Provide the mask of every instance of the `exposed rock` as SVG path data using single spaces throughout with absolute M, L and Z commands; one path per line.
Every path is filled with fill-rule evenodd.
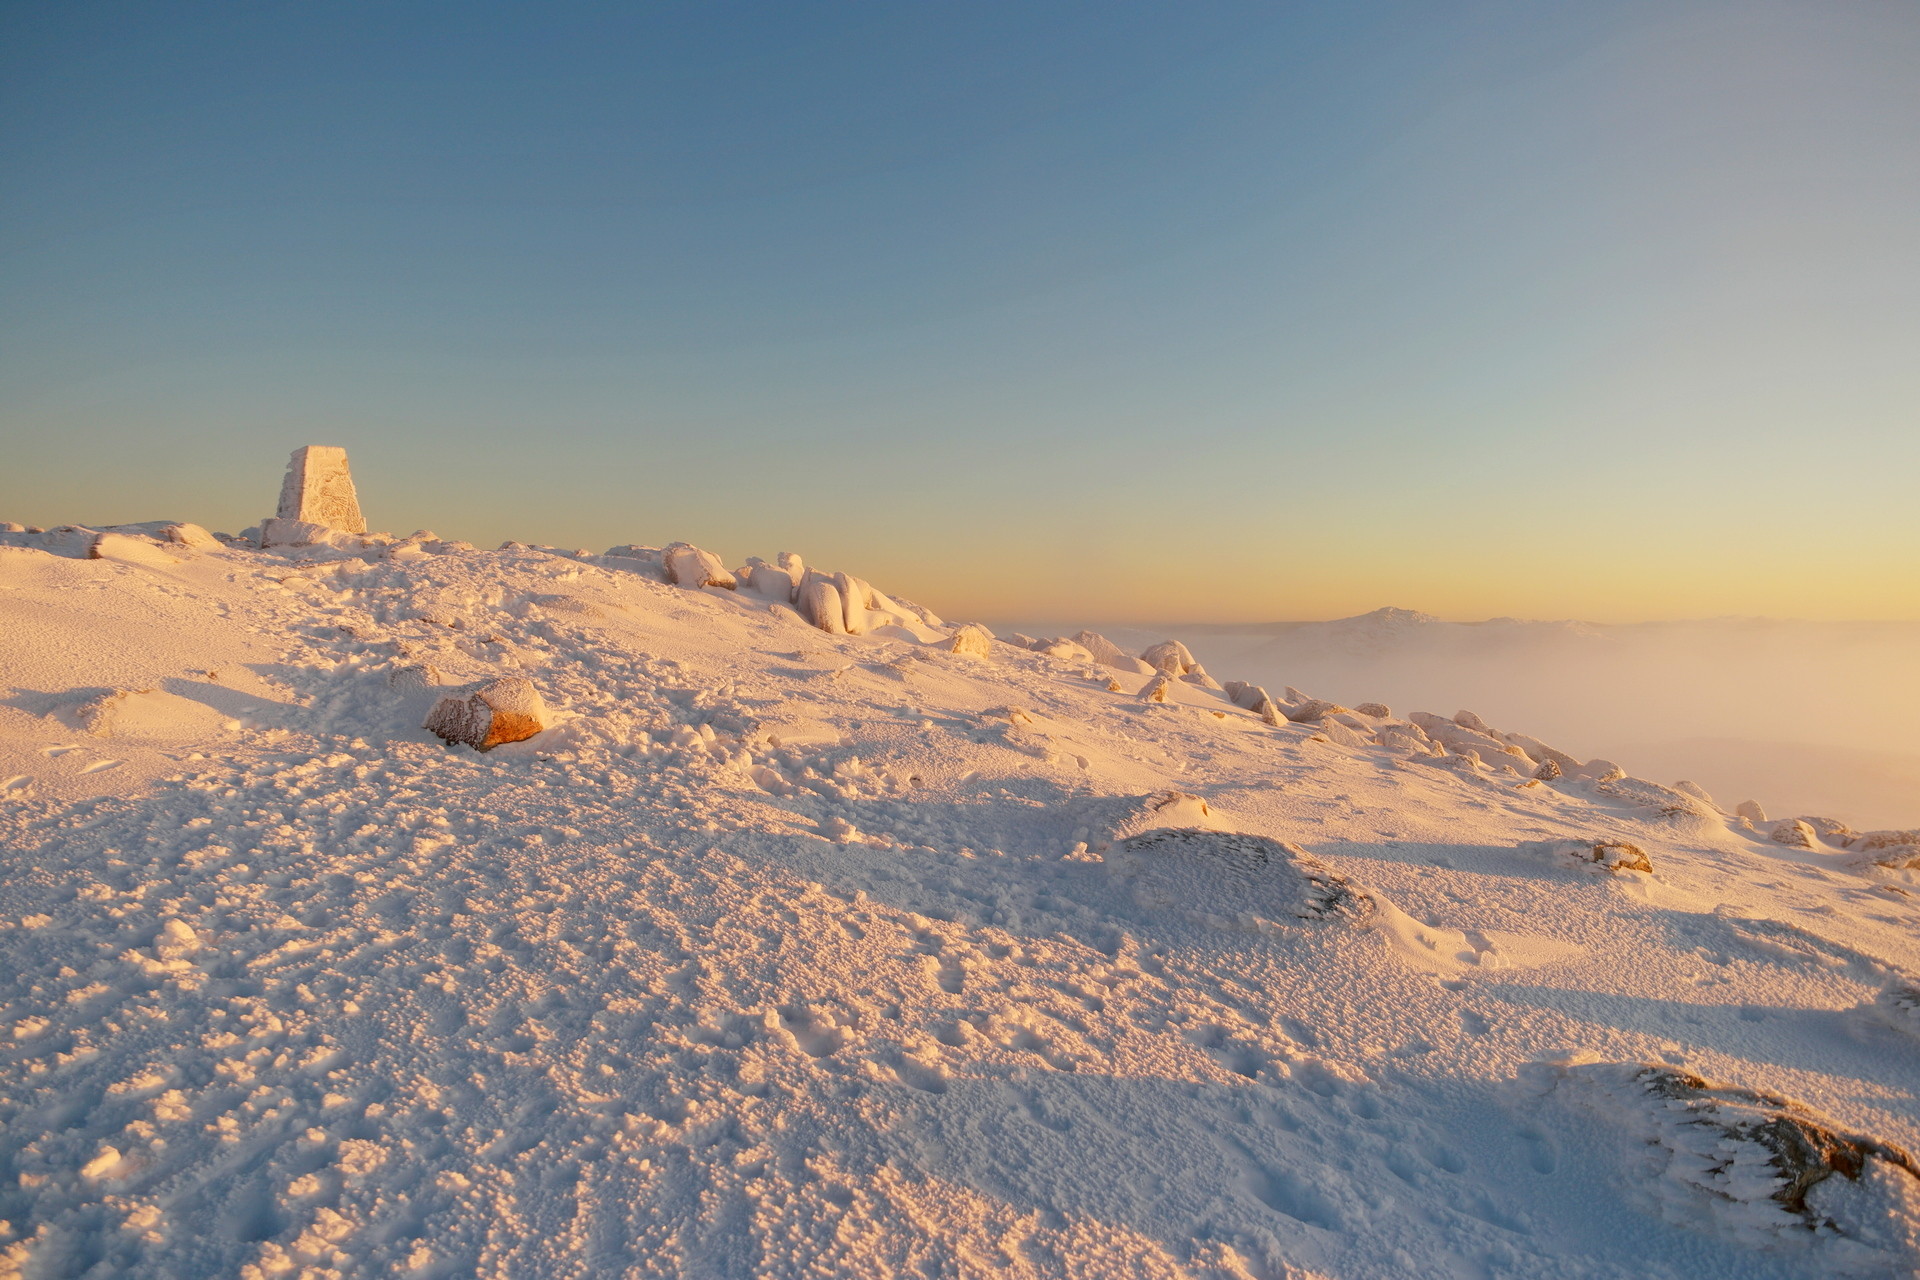
M 1335 703 L 1321 699 L 1309 698 L 1283 710 L 1287 719 L 1297 723 L 1317 723 L 1329 716 L 1348 709 Z
M 736 580 L 716 555 L 687 543 L 676 542 L 663 549 L 662 558 L 669 583 L 695 589 L 711 586 L 732 590 L 737 589 Z
M 1253 709 L 1260 717 L 1263 722 L 1271 726 L 1278 726 L 1287 722 L 1284 712 L 1278 703 L 1269 697 L 1263 699 L 1259 705 Z
M 1002 719 L 1013 725 L 1031 725 L 1035 723 L 1034 718 L 1026 709 L 1014 706 L 1000 706 L 983 710 L 980 714 L 983 718 Z
M 445 695 L 437 701 L 421 727 L 449 742 L 465 744 L 483 752 L 497 745 L 529 739 L 547 728 L 548 712 L 532 682 L 520 677 L 499 678 L 469 693 Z
M 1391 711 L 1387 705 L 1376 702 L 1366 702 L 1358 705 L 1353 709 L 1356 713 L 1377 719 L 1386 719 L 1391 717 Z
M 1798 820 L 1809 826 L 1822 840 L 1845 847 L 1850 844 L 1855 834 L 1850 826 L 1838 820 L 1820 816 L 1802 815 Z
M 1735 809 L 1735 814 L 1757 825 L 1768 821 L 1765 811 L 1761 805 L 1756 801 L 1750 799 L 1740 802 Z
M 1772 841 L 1785 846 L 1812 849 L 1818 836 L 1813 827 L 1803 821 L 1796 819 L 1784 819 L 1773 824 L 1768 834 Z
M 1593 844 L 1589 860 L 1604 866 L 1610 872 L 1633 871 L 1651 874 L 1652 870 L 1650 859 L 1639 847 L 1625 841 L 1604 841 Z
M 1860 1183 L 1870 1175 L 1892 1179 L 1887 1189 L 1911 1203 L 1920 1182 L 1920 1165 L 1902 1148 L 1875 1138 L 1847 1131 L 1805 1106 L 1774 1094 L 1709 1081 L 1693 1073 L 1660 1063 L 1596 1063 L 1563 1068 L 1565 1076 L 1581 1080 L 1630 1110 L 1637 1146 L 1653 1160 L 1646 1168 L 1660 1188 L 1683 1194 L 1683 1200 L 1658 1204 L 1662 1215 L 1697 1226 L 1702 1216 L 1740 1230 L 1809 1231 L 1857 1237 L 1883 1230 L 1887 1208 L 1876 1196 L 1845 1192 L 1845 1183 Z M 1843 1181 L 1840 1195 L 1829 1195 L 1835 1174 Z
M 1561 777 L 1563 772 L 1560 765 L 1551 759 L 1546 759 L 1539 764 L 1532 775 L 1534 779 L 1542 781 L 1551 781 Z
M 1855 837 L 1849 847 L 1857 851 L 1868 852 L 1898 847 L 1920 845 L 1920 829 L 1905 829 L 1901 830 L 1879 830 L 1862 833 Z
M 279 519 L 316 524 L 354 534 L 367 532 L 350 475 L 345 448 L 309 444 L 293 451 L 283 485 L 276 514 Z
M 1168 701 L 1168 692 L 1174 678 L 1164 673 L 1156 676 L 1143 687 L 1138 696 L 1145 701 L 1156 703 L 1164 703 Z
M 994 636 L 985 626 L 970 623 L 957 628 L 949 639 L 947 647 L 951 653 L 985 659 L 991 659 Z

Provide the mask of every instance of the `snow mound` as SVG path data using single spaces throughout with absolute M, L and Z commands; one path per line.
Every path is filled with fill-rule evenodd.
M 1353 886 L 1296 845 L 1258 836 L 1183 827 L 1148 832 L 1122 841 L 1106 860 L 1111 870 L 1126 881 L 1137 904 L 1149 910 L 1172 910 L 1191 922 L 1226 930 L 1269 931 L 1301 921 L 1365 921 L 1376 908 L 1371 896 Z
M 1579 1099 L 1608 1116 L 1634 1144 L 1627 1154 L 1633 1184 L 1645 1206 L 1669 1222 L 1722 1235 L 1738 1243 L 1760 1248 L 1824 1245 L 1829 1264 L 1850 1272 L 1920 1266 L 1920 1166 L 1901 1148 L 1872 1137 L 1849 1132 L 1822 1115 L 1779 1095 L 1717 1083 L 1668 1065 L 1632 1063 L 1586 1063 L 1561 1068 L 1565 1079 L 1578 1087 Z

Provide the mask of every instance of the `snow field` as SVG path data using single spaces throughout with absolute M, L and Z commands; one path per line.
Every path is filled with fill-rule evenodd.
M 1343 720 L 1277 725 L 1186 679 L 1142 702 L 1151 675 L 1000 645 L 988 663 L 909 633 L 827 634 L 758 592 L 669 586 L 644 558 L 410 543 L 407 554 L 209 551 L 167 567 L 1 552 L 9 607 L 36 621 L 8 645 L 7 759 L 43 760 L 40 780 L 4 792 L 0 1186 L 6 1266 L 25 1276 L 359 1275 L 1726 1276 L 1907 1273 L 1913 1262 L 1911 1191 L 1877 1166 L 1841 1229 L 1814 1228 L 1775 1209 L 1763 1160 L 1703 1228 L 1698 1186 L 1644 1178 L 1650 1129 L 1636 1097 L 1579 1065 L 1658 1063 L 1791 1097 L 1878 1141 L 1920 1148 L 1920 1058 L 1899 993 L 1914 971 L 1912 873 L 1776 843 L 1684 793 L 1631 779 L 1554 779 L 1371 741 Z M 554 727 L 484 754 L 439 743 L 418 727 L 442 686 L 512 676 L 533 681 Z M 225 718 L 125 740 L 72 719 L 67 692 L 147 685 Z M 1607 839 L 1645 850 L 1650 874 L 1569 855 Z M 54 776 L 52 749 L 128 758 L 121 770 Z M 1164 822 L 1142 814 L 1170 791 L 1201 797 Z M 103 618 L 124 638 L 90 649 Z M 442 685 L 394 675 L 431 665 Z

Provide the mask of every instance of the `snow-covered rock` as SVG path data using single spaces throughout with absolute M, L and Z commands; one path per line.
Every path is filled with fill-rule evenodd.
M 548 710 L 533 683 L 522 677 L 507 677 L 492 681 L 471 692 L 445 695 L 436 702 L 421 727 L 450 743 L 465 744 L 483 752 L 502 744 L 526 740 L 543 731 L 548 725 Z
M 956 628 L 948 641 L 947 646 L 950 652 L 971 657 L 985 659 L 991 658 L 994 638 L 990 630 L 978 624 L 965 624 Z
M 687 543 L 675 542 L 663 549 L 663 562 L 669 581 L 676 585 L 694 589 L 711 586 L 732 590 L 737 588 L 736 580 L 717 555 Z
M 1141 653 L 1140 658 L 1152 669 L 1162 674 L 1178 677 L 1188 674 L 1195 668 L 1196 664 L 1192 654 L 1183 643 L 1169 639 L 1149 647 Z
M 809 576 L 800 588 L 794 604 L 802 619 L 815 628 L 833 634 L 846 634 L 846 612 L 839 591 L 831 581 L 817 576 Z
M 1614 1121 L 1622 1140 L 1621 1155 L 1634 1197 L 1648 1210 L 1677 1226 L 1706 1231 L 1758 1249 L 1820 1249 L 1829 1268 L 1844 1274 L 1866 1267 L 1904 1271 L 1920 1263 L 1920 1167 L 1908 1153 L 1887 1141 L 1852 1132 L 1803 1105 L 1776 1094 L 1711 1081 L 1663 1063 L 1582 1063 L 1560 1069 L 1578 1099 Z
M 1154 671 L 1153 667 L 1141 659 L 1128 654 L 1104 636 L 1090 630 L 1083 630 L 1071 638 L 1086 650 L 1094 662 L 1113 669 L 1134 674 L 1147 674 Z

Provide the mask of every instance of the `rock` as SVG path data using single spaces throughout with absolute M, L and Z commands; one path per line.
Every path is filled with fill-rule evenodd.
M 190 554 L 184 548 L 176 553 L 163 548 L 166 545 L 152 539 L 113 532 L 102 532 L 96 536 L 87 550 L 87 559 L 110 560 L 159 568 L 169 568 L 177 566 L 183 556 Z
M 741 590 L 778 603 L 792 603 L 798 585 L 786 569 L 770 564 L 758 557 L 750 557 L 744 566 L 734 572 Z
M 1580 769 L 1583 763 L 1566 752 L 1555 749 L 1536 738 L 1523 734 L 1509 733 L 1500 736 L 1508 743 L 1521 749 L 1530 759 L 1543 762 L 1550 761 L 1555 764 L 1563 775 L 1575 775 Z
M 350 475 L 346 451 L 342 447 L 310 445 L 295 450 L 292 454 L 278 504 L 277 518 L 310 523 L 355 534 L 368 532 Z
M 1539 764 L 1532 775 L 1534 779 L 1541 781 L 1551 781 L 1562 776 L 1562 770 L 1559 764 L 1551 759 L 1546 759 Z
M 1237 706 L 1250 710 L 1256 709 L 1262 701 L 1270 700 L 1265 688 L 1245 682 L 1235 680 L 1225 682 L 1222 689 L 1230 702 Z
M 736 580 L 716 555 L 684 542 L 676 542 L 663 549 L 662 557 L 669 583 L 693 589 L 711 586 L 732 590 L 737 588 Z
M 1124 692 L 1124 688 L 1117 679 L 1109 678 L 1106 682 L 1105 687 L 1108 692 L 1117 693 Z
M 1581 764 L 1575 772 L 1577 776 L 1588 778 L 1600 782 L 1612 782 L 1627 776 L 1624 769 L 1614 762 L 1601 758 L 1596 758 Z
M 1356 713 L 1377 719 L 1386 719 L 1391 718 L 1391 711 L 1387 705 L 1376 702 L 1366 702 L 1358 705 L 1353 709 Z
M 833 634 L 845 634 L 845 611 L 839 592 L 831 582 L 818 577 L 810 577 L 801 588 L 795 606 L 803 620 L 820 630 Z
M 1703 802 L 1707 807 L 1718 810 L 1718 806 L 1710 794 L 1700 785 L 1690 780 L 1681 779 L 1676 781 L 1673 785 L 1673 789 Z
M 949 639 L 947 647 L 952 653 L 983 659 L 991 659 L 994 636 L 987 628 L 979 624 L 966 624 L 957 628 Z
M 1160 673 L 1177 677 L 1185 675 L 1194 669 L 1196 664 L 1190 651 L 1178 641 L 1166 640 L 1150 647 L 1141 653 L 1140 658 L 1151 668 Z
M 1267 725 L 1276 726 L 1287 723 L 1284 713 L 1280 706 L 1269 697 L 1264 699 L 1254 710 Z
M 1095 661 L 1093 654 L 1084 646 L 1073 640 L 1063 637 L 1058 637 L 1053 639 L 1042 641 L 1036 651 L 1057 660 L 1083 666 L 1092 665 Z
M 196 550 L 220 550 L 223 545 L 218 538 L 201 526 L 184 522 L 175 522 L 162 525 L 157 531 L 157 536 L 166 542 Z
M 1857 851 L 1870 852 L 1892 848 L 1920 845 L 1920 829 L 1905 829 L 1901 830 L 1879 830 L 1862 833 L 1855 837 L 1849 847 Z
M 1156 703 L 1166 703 L 1168 699 L 1168 692 L 1174 678 L 1164 673 L 1156 676 L 1143 687 L 1138 696 L 1141 700 Z
M 842 600 L 845 628 L 848 634 L 858 635 L 865 634 L 867 630 L 866 611 L 873 606 L 873 588 L 863 580 L 843 572 L 836 572 L 831 578 Z
M 1154 669 L 1147 663 L 1126 653 L 1102 635 L 1088 630 L 1084 630 L 1071 638 L 1088 652 L 1094 662 L 1112 669 L 1145 675 Z
M 1767 823 L 1767 816 L 1762 806 L 1756 801 L 1750 799 L 1740 802 L 1735 809 L 1736 815 L 1756 824 Z
M 1612 1102 L 1608 1110 L 1628 1121 L 1628 1137 L 1650 1193 L 1683 1198 L 1660 1207 L 1675 1219 L 1697 1227 L 1719 1221 L 1725 1231 L 1777 1233 L 1782 1240 L 1821 1235 L 1859 1238 L 1884 1233 L 1895 1200 L 1911 1205 L 1920 1193 L 1920 1164 L 1901 1148 L 1874 1137 L 1846 1131 L 1825 1116 L 1779 1095 L 1713 1082 L 1677 1067 L 1650 1063 L 1592 1063 L 1560 1068 L 1559 1074 L 1587 1085 L 1595 1102 Z M 1896 1273 L 1875 1268 L 1872 1274 L 1907 1274 L 1912 1260 L 1910 1240 L 1897 1243 Z M 1555 1070 L 1542 1064 L 1535 1072 Z
M 1427 735 L 1416 726 L 1409 724 L 1392 724 L 1381 727 L 1375 734 L 1376 741 L 1382 746 L 1396 750 L 1402 750 L 1423 756 L 1432 754 L 1434 747 Z
M 548 713 L 539 694 L 531 682 L 521 677 L 505 677 L 491 682 L 469 693 L 445 695 L 437 701 L 421 727 L 449 742 L 466 744 L 484 752 L 497 745 L 529 739 L 547 728 Z
M 263 521 L 260 527 L 259 544 L 261 548 L 323 546 L 332 544 L 337 531 L 333 527 L 320 523 L 289 518 L 274 517 Z
M 1196 663 L 1180 677 L 1186 681 L 1208 689 L 1219 690 L 1222 686 L 1210 676 L 1200 664 Z
M 1479 716 L 1471 711 L 1462 709 L 1456 712 L 1453 718 L 1453 722 L 1461 727 L 1494 737 L 1499 736 L 1496 731 Z
M 1801 815 L 1798 820 L 1808 825 L 1822 840 L 1845 847 L 1850 845 L 1855 834 L 1850 826 L 1838 820 L 1821 816 Z
M 1031 725 L 1035 723 L 1034 717 L 1024 708 L 1009 705 L 985 709 L 979 714 L 984 718 L 1002 719 L 1013 725 Z
M 1650 860 L 1643 850 L 1633 844 L 1622 841 L 1604 841 L 1593 844 L 1589 860 L 1604 866 L 1611 874 L 1623 871 L 1633 871 L 1651 874 L 1652 870 Z
M 1812 849 L 1818 836 L 1813 827 L 1803 821 L 1796 819 L 1785 819 L 1773 824 L 1769 832 L 1769 838 L 1774 842 L 1785 846 Z
M 1318 723 L 1333 714 L 1347 710 L 1339 704 L 1320 699 L 1309 698 L 1284 710 L 1287 719 L 1296 723 Z

